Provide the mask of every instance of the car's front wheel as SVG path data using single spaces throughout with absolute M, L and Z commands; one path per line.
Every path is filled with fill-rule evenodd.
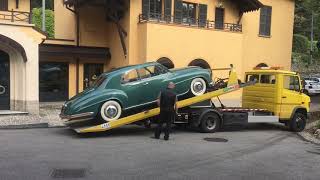
M 111 100 L 106 102 L 101 106 L 100 113 L 101 117 L 103 120 L 108 122 L 118 120 L 120 118 L 122 111 L 121 105 L 116 101 Z
M 207 89 L 206 81 L 204 79 L 200 78 L 197 78 L 193 79 L 191 83 L 190 88 L 192 95 L 197 96 L 203 95 L 206 91 Z

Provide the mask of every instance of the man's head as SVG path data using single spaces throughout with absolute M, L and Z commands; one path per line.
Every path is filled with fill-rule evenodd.
M 175 87 L 175 83 L 171 82 L 168 84 L 168 89 L 174 89 Z

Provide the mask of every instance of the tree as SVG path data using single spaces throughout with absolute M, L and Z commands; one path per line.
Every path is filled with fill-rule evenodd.
M 309 49 L 309 41 L 307 37 L 303 35 L 298 34 L 294 34 L 293 39 L 293 52 L 300 53 L 308 53 Z
M 45 11 L 46 17 L 46 31 L 48 35 L 48 37 L 53 38 L 54 38 L 54 12 L 51 10 L 47 10 Z M 32 22 L 37 28 L 41 29 L 42 25 L 42 9 L 40 8 L 34 8 L 32 11 Z
M 31 0 L 31 6 L 32 10 L 34 8 L 41 8 L 42 6 L 42 0 Z M 46 0 L 46 9 L 54 10 L 54 0 Z

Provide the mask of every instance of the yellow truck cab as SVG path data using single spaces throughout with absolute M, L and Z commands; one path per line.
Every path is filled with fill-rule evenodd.
M 273 116 L 277 116 L 280 122 L 290 127 L 291 131 L 302 131 L 305 127 L 308 113 L 310 109 L 310 97 L 304 94 L 300 76 L 294 72 L 281 70 L 277 68 L 256 69 L 245 74 L 246 82 L 250 81 L 254 81 L 257 83 L 255 85 L 246 87 L 243 89 L 242 104 L 243 108 L 254 108 L 265 109 L 273 114 Z

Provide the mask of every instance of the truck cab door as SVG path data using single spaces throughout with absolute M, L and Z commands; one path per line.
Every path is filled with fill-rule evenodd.
M 292 113 L 297 106 L 301 106 L 302 101 L 301 92 L 301 83 L 298 75 L 284 75 L 283 78 L 283 86 L 281 96 L 281 102 L 280 119 L 290 119 L 292 114 Z

